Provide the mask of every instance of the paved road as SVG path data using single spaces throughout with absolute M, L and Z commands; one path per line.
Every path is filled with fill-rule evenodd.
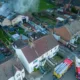
M 53 77 L 51 72 L 49 73 L 42 78 L 41 80 L 53 80 Z
M 77 80 L 75 76 L 75 69 L 74 64 L 65 74 L 60 80 Z
M 64 55 L 64 57 L 67 57 L 73 60 L 74 60 L 74 59 L 76 55 L 76 53 L 71 51 L 67 48 L 63 46 L 61 46 L 60 51 L 61 49 Z

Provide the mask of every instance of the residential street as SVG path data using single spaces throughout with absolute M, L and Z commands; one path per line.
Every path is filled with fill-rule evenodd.
M 42 78 L 41 80 L 53 80 L 53 76 L 51 72 L 49 73 Z
M 74 64 L 65 74 L 60 80 L 76 80 L 75 71 L 75 69 Z

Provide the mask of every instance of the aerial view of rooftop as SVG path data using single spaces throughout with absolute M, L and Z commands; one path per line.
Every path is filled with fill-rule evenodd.
M 0 0 L 0 80 L 80 80 L 80 0 Z

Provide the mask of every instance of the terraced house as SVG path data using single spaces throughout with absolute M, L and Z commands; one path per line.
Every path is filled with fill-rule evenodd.
M 9 50 L 1 40 L 0 43 L 0 80 L 24 80 L 25 76 L 25 72 L 23 66 L 20 61 L 17 57 L 17 56 L 14 55 L 14 53 L 11 53 L 13 52 Z
M 59 49 L 59 45 L 52 35 L 47 35 L 45 36 L 40 38 L 32 42 L 28 42 L 28 44 L 25 40 L 25 43 L 23 40 L 19 40 L 15 42 L 15 46 L 13 46 L 16 52 L 16 53 L 23 64 L 25 68 L 29 73 L 33 72 L 36 67 L 37 69 L 40 65 L 44 65 L 46 61 L 46 59 L 50 58 L 56 55 L 56 53 Z

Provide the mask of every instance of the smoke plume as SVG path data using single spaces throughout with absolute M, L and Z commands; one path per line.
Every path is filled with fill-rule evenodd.
M 28 11 L 34 12 L 38 10 L 39 4 L 39 0 L 12 0 L 12 4 L 10 5 L 13 5 L 13 8 L 15 12 L 20 13 L 24 13 Z

